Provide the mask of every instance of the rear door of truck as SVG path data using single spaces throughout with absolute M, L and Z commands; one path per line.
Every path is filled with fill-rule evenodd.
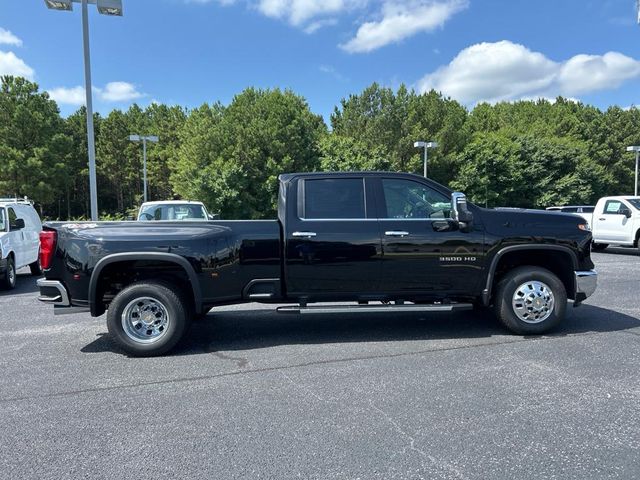
M 359 175 L 341 176 L 313 175 L 298 177 L 287 184 L 287 194 L 286 219 L 284 223 L 285 275 L 288 296 L 293 297 L 297 296 L 319 298 L 324 294 L 333 298 L 345 297 L 377 292 L 380 282 L 381 245 L 373 191 L 369 177 Z

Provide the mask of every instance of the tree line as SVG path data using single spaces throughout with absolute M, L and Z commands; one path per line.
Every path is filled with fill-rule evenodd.
M 640 144 L 640 109 L 611 106 L 605 112 L 595 107 L 559 97 L 553 102 L 545 100 L 479 104 L 470 110 L 435 91 L 420 94 L 403 86 L 395 90 L 374 84 L 344 99 L 335 107 L 328 126 L 321 116 L 312 113 L 305 99 L 289 90 L 247 88 L 227 105 L 206 103 L 195 109 L 153 103 L 144 109 L 135 104 L 125 111 L 115 109 L 105 116 L 95 114 L 98 197 L 101 220 L 130 217 L 142 201 L 142 147 L 127 140 L 130 134 L 159 135 L 160 142 L 148 147 L 149 199 L 158 200 L 177 198 L 200 200 L 223 218 L 270 218 L 276 213 L 277 176 L 283 172 L 381 170 L 421 173 L 423 153 L 412 146 L 415 140 L 435 140 L 439 146 L 429 151 L 429 178 L 464 192 L 479 205 L 541 208 L 565 204 L 593 204 L 600 196 L 633 193 L 633 161 L 625 146 Z M 0 89 L 0 196 L 26 196 L 34 200 L 42 216 L 51 219 L 84 219 L 89 214 L 89 202 L 86 133 L 86 111 L 84 107 L 63 119 L 55 102 L 33 82 L 17 77 L 3 76 Z

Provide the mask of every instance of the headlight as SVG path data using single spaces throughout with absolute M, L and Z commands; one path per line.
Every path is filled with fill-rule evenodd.
M 578 227 L 579 229 L 584 231 L 591 232 L 591 229 L 588 223 L 583 223 L 585 224 L 579 224 Z

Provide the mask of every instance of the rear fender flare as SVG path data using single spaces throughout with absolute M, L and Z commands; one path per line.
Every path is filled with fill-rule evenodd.
M 184 269 L 190 281 L 193 293 L 196 313 L 199 314 L 202 312 L 202 294 L 198 277 L 193 267 L 188 260 L 183 257 L 176 254 L 157 252 L 133 252 L 131 253 L 121 253 L 108 255 L 99 260 L 95 266 L 92 273 L 89 285 L 89 305 L 91 314 L 95 316 L 97 309 L 97 304 L 96 299 L 98 282 L 103 269 L 107 266 L 114 263 L 126 261 L 143 260 L 164 261 L 172 263 L 177 265 Z

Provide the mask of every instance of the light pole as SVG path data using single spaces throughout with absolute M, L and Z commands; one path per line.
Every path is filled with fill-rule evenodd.
M 413 144 L 415 148 L 424 148 L 424 177 L 428 179 L 427 173 L 428 151 L 429 148 L 436 148 L 438 145 L 438 143 L 434 141 L 429 142 L 421 141 L 417 141 Z
M 83 42 L 84 58 L 85 82 L 86 107 L 87 141 L 89 165 L 90 200 L 92 221 L 98 221 L 97 189 L 95 155 L 95 140 L 93 120 L 92 95 L 92 88 L 90 60 L 88 16 L 88 3 L 96 4 L 100 14 L 115 16 L 122 16 L 122 0 L 44 0 L 49 9 L 69 11 L 73 9 L 73 2 L 77 3 L 81 3 L 82 9 Z
M 640 146 L 627 146 L 627 151 L 631 152 L 635 152 L 635 161 L 636 159 L 635 168 L 635 182 L 634 186 L 635 188 L 634 192 L 634 196 L 638 196 L 638 167 L 640 156 Z
M 135 142 L 142 142 L 143 146 L 143 176 L 144 192 L 143 201 L 147 203 L 147 142 L 157 143 L 159 140 L 158 136 L 150 136 L 130 135 L 128 140 Z

